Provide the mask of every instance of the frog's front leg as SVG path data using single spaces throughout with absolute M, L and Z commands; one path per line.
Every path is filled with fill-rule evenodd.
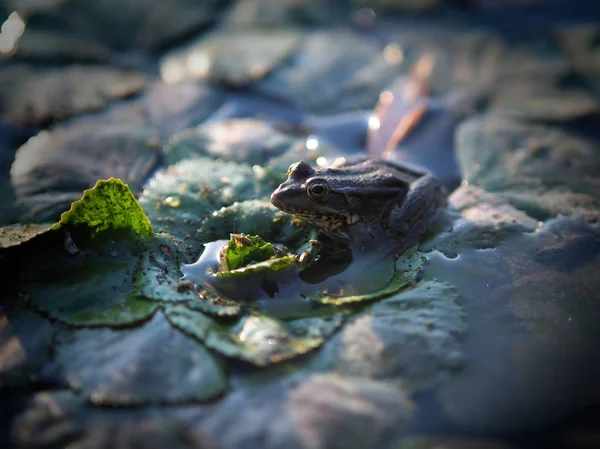
M 408 192 L 405 197 L 403 202 L 392 208 L 389 214 L 388 223 L 388 232 L 392 235 L 405 241 L 407 248 L 415 244 L 417 240 L 430 226 L 437 209 L 444 206 L 446 202 L 446 196 L 437 178 L 429 174 L 426 174 L 412 183 Z

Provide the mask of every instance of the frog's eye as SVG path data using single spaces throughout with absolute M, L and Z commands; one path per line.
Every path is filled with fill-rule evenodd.
M 330 192 L 330 188 L 328 184 L 323 180 L 315 180 L 307 185 L 307 193 L 310 199 L 321 202 L 326 200 Z

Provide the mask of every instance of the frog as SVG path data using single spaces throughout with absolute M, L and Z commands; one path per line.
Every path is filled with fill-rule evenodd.
M 298 161 L 289 167 L 286 180 L 278 186 L 270 196 L 271 203 L 281 211 L 295 215 L 318 228 L 323 234 L 352 248 L 364 251 L 384 248 L 398 256 L 415 245 L 420 237 L 429 229 L 438 210 L 446 205 L 446 193 L 438 179 L 426 170 L 388 160 L 359 157 L 350 159 L 340 158 L 328 167 L 314 167 L 303 161 Z

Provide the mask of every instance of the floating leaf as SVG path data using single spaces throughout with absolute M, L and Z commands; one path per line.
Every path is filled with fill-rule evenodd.
M 26 64 L 16 64 L 12 65 L 4 65 L 0 71 L 0 98 L 1 102 L 0 117 L 19 124 L 41 126 L 55 120 L 76 115 L 83 112 L 102 109 L 110 99 L 116 99 L 130 96 L 142 90 L 146 82 L 144 74 L 107 66 L 88 67 L 75 65 L 57 68 L 47 68 Z
M 257 235 L 270 242 L 283 244 L 292 247 L 309 239 L 312 228 L 304 222 L 296 219 L 290 214 L 284 213 L 275 207 L 267 200 L 251 200 L 234 203 L 230 206 L 224 207 L 216 211 L 204 220 L 198 231 L 201 239 L 205 241 L 210 241 L 228 238 L 231 231 L 238 233 Z
M 207 400 L 220 395 L 227 387 L 227 381 L 220 365 L 205 347 L 171 327 L 162 314 L 157 314 L 151 321 L 139 328 L 127 331 L 115 331 L 108 329 L 70 331 L 62 334 L 56 345 L 56 360 L 63 368 L 70 385 L 97 404 L 112 404 L 116 405 L 156 403 L 170 403 Z
M 309 34 L 303 41 L 294 54 L 256 85 L 259 90 L 276 96 L 285 98 L 306 111 L 322 115 L 339 113 L 357 109 L 374 107 L 380 94 L 397 76 L 396 68 L 387 62 L 380 51 L 374 46 L 354 33 L 343 30 L 317 31 Z
M 118 408 L 90 406 L 89 398 L 66 389 L 58 391 L 34 392 L 26 398 L 19 397 L 18 415 L 14 417 L 12 428 L 20 430 L 12 435 L 12 441 L 20 447 L 64 447 L 66 442 L 74 447 L 88 447 L 93 446 L 99 449 L 108 447 L 157 449 L 167 447 L 171 449 L 205 448 L 210 446 L 207 439 L 178 418 L 174 417 L 169 407 Z M 17 405 L 9 398 L 3 401 L 3 406 Z
M 260 366 L 264 366 L 292 358 L 305 353 L 320 346 L 328 335 L 336 329 L 339 324 L 335 319 L 331 321 L 316 318 L 312 325 L 321 327 L 310 332 L 306 323 L 298 324 L 296 329 L 270 317 L 253 313 L 243 318 L 235 326 L 225 326 L 198 312 L 181 305 L 169 306 L 166 310 L 166 314 L 171 323 L 203 342 L 207 346 L 229 357 L 237 358 Z
M 164 81 L 168 83 L 176 83 L 190 79 L 208 79 L 236 86 L 244 86 L 263 78 L 296 47 L 302 36 L 302 32 L 291 29 L 263 29 L 259 30 L 231 28 L 222 31 L 203 36 L 197 41 L 187 45 L 182 49 L 177 49 L 167 54 L 161 62 L 161 74 Z
M 41 381 L 48 381 L 49 370 L 47 369 L 51 362 L 51 344 L 56 332 L 56 327 L 46 319 L 27 310 L 21 310 L 21 304 L 7 303 L 0 308 L 0 352 L 1 356 L 0 363 L 0 391 L 7 387 L 35 383 Z
M 113 178 L 108 180 L 99 180 L 93 188 L 84 191 L 82 198 L 72 204 L 70 210 L 62 214 L 60 221 L 52 229 L 59 229 L 63 227 L 74 227 L 87 226 L 93 239 L 99 232 L 128 230 L 140 238 L 149 238 L 155 235 L 149 221 L 127 185 L 120 180 Z
M 103 241 L 86 245 L 84 253 L 80 250 L 73 254 L 65 251 L 60 242 L 36 246 L 24 257 L 23 288 L 29 300 L 38 308 L 52 317 L 76 326 L 101 325 L 123 325 L 146 320 L 158 307 L 158 303 L 140 299 L 135 297 L 133 280 L 139 260 L 137 252 L 141 249 L 125 241 Z
M 285 134 L 278 129 L 272 124 L 263 120 L 251 119 L 238 119 L 206 123 L 191 129 L 186 130 L 174 136 L 164 148 L 167 163 L 172 164 L 181 160 L 201 156 L 254 165 L 265 166 L 274 157 L 280 156 L 293 147 L 304 146 L 304 141 L 296 136 Z
M 541 220 L 552 218 L 559 214 L 580 216 L 593 223 L 600 219 L 600 183 L 597 174 L 600 170 L 600 163 L 597 156 L 599 148 L 598 143 L 568 129 L 523 123 L 493 114 L 483 117 L 473 118 L 462 124 L 458 133 L 457 155 L 467 181 L 507 200 L 514 206 L 536 219 Z
M 232 271 L 246 266 L 254 262 L 262 262 L 275 257 L 276 253 L 274 248 L 271 244 L 264 241 L 260 236 L 240 234 L 231 234 L 231 237 L 222 251 L 221 269 L 224 271 Z
M 0 227 L 0 249 L 12 247 L 20 245 L 48 231 L 53 226 L 50 224 L 29 224 L 25 225 L 13 225 L 4 227 Z
M 126 123 L 110 124 L 102 123 L 97 116 L 94 120 L 87 118 L 85 123 L 65 126 L 42 132 L 29 140 L 18 149 L 10 171 L 11 183 L 16 196 L 17 204 L 22 207 L 20 222 L 41 221 L 51 222 L 58 219 L 71 203 L 79 199 L 83 190 L 91 188 L 100 179 L 115 177 L 124 181 L 136 193 L 140 191 L 145 180 L 155 168 L 159 158 L 159 149 L 158 132 L 151 128 L 129 123 L 118 113 L 120 121 Z
M 198 294 L 191 288 L 180 282 L 181 274 L 179 267 L 182 263 L 182 255 L 176 241 L 163 233 L 150 240 L 141 258 L 141 262 L 137 270 L 135 281 L 135 291 L 137 295 L 150 299 L 167 302 L 184 302 L 198 300 Z
M 204 219 L 212 212 L 222 207 L 230 205 L 237 201 L 265 197 L 271 194 L 271 189 L 260 182 L 252 168 L 246 165 L 231 163 L 204 158 L 198 158 L 191 160 L 185 160 L 173 165 L 167 169 L 159 171 L 145 189 L 139 200 L 153 225 L 160 232 L 167 232 L 182 241 L 187 254 L 197 256 L 200 252 L 202 242 L 196 232 Z
M 454 288 L 443 283 L 434 281 L 421 281 L 416 287 L 402 292 L 375 304 L 366 312 L 344 328 L 338 341 L 334 364 L 336 370 L 345 374 L 382 379 L 402 380 L 403 384 L 412 391 L 430 387 L 448 374 L 461 366 L 464 361 L 459 337 L 466 329 L 463 309 L 457 303 L 458 295 Z

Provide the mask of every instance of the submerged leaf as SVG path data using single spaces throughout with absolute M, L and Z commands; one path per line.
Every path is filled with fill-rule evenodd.
M 371 301 L 390 296 L 404 288 L 415 283 L 416 275 L 420 268 L 423 262 L 423 258 L 418 253 L 413 251 L 400 257 L 396 262 L 394 273 L 392 278 L 388 285 L 372 293 L 344 296 L 329 296 L 321 292 L 310 292 L 303 295 L 307 298 L 320 303 L 338 305 Z

